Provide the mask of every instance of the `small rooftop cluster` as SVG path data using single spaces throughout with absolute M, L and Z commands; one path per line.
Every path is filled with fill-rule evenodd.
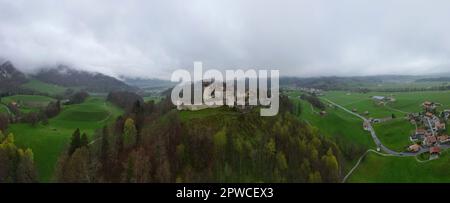
M 450 111 L 445 110 L 439 114 L 437 111 L 437 103 L 426 101 L 422 103 L 423 111 L 424 112 L 408 114 L 409 121 L 417 126 L 415 133 L 410 136 L 410 140 L 415 143 L 408 147 L 408 151 L 417 152 L 421 150 L 421 148 L 429 148 L 430 154 L 431 154 L 430 159 L 436 158 L 440 153 L 440 147 L 442 144 L 446 144 L 450 143 L 450 139 L 446 132 L 446 127 L 445 122 L 449 119 Z

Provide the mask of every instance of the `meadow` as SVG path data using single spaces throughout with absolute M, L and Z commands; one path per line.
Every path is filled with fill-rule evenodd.
M 440 104 L 438 110 L 450 109 L 450 91 L 401 92 L 389 93 L 378 92 L 360 93 L 337 91 L 331 92 L 326 92 L 324 97 L 333 101 L 349 109 L 357 108 L 357 112 L 363 115 L 362 112 L 367 111 L 371 113 L 365 117 L 385 118 L 395 114 L 394 119 L 376 124 L 374 124 L 374 128 L 379 138 L 384 145 L 396 151 L 404 151 L 407 146 L 411 144 L 409 137 L 416 127 L 403 118 L 409 112 L 419 112 L 423 110 L 421 104 L 425 101 L 432 101 Z M 402 157 L 382 156 L 370 152 L 350 178 L 348 182 L 446 182 L 450 182 L 450 173 L 447 171 L 450 166 L 450 155 L 448 151 L 443 152 L 439 159 L 431 161 L 419 162 L 416 157 Z M 397 100 L 386 105 L 378 105 L 373 101 L 372 96 L 389 96 L 393 97 Z
M 409 136 L 415 131 L 415 126 L 408 122 L 402 117 L 398 118 L 392 120 L 377 124 L 373 125 L 374 128 L 377 133 L 377 135 L 383 144 L 387 147 L 395 151 L 406 151 L 407 147 L 413 143 L 409 140 Z
M 379 118 L 388 117 L 395 113 L 398 117 L 410 112 L 418 112 L 422 110 L 421 104 L 425 101 L 430 101 L 442 104 L 437 110 L 450 109 L 450 91 L 431 91 L 409 92 L 396 92 L 392 93 L 380 92 L 358 93 L 354 92 L 334 91 L 326 92 L 325 97 L 349 109 L 353 109 L 356 108 L 357 112 L 361 114 L 369 110 L 369 117 Z M 387 103 L 386 105 L 379 105 L 371 98 L 374 96 L 387 96 L 395 98 L 396 101 Z
M 56 100 L 50 97 L 38 95 L 12 95 L 14 96 L 1 97 L 1 102 L 3 105 L 7 105 L 13 102 L 16 102 L 19 106 L 19 110 L 22 112 L 27 113 L 33 111 L 38 111 L 38 110 L 47 106 L 49 102 L 56 101 Z
M 449 171 L 450 165 L 450 152 L 448 151 L 443 152 L 439 159 L 430 161 L 422 162 L 417 161 L 415 157 L 385 157 L 377 154 L 371 153 L 367 155 L 359 167 L 355 171 L 349 179 L 348 182 L 359 183 L 446 183 L 450 182 L 450 175 Z
M 42 93 L 50 95 L 54 95 L 63 94 L 66 90 L 67 88 L 53 84 L 46 83 L 38 80 L 32 79 L 26 83 L 21 86 L 23 87 L 32 90 Z
M 35 126 L 25 123 L 11 124 L 8 130 L 15 135 L 16 144 L 21 147 L 31 148 L 34 153 L 35 162 L 38 170 L 39 180 L 43 182 L 48 182 L 52 180 L 55 165 L 60 154 L 68 145 L 72 134 L 76 128 L 80 128 L 80 131 L 86 133 L 91 141 L 96 130 L 113 121 L 119 115 L 123 113 L 121 109 L 110 103 L 105 101 L 105 97 L 89 97 L 84 103 L 64 106 L 62 112 L 57 116 L 49 120 L 48 125 L 39 124 Z
M 371 138 L 369 133 L 363 130 L 362 123 L 360 119 L 347 113 L 337 108 L 333 108 L 329 106 L 325 109 L 327 115 L 320 115 L 320 110 L 313 107 L 309 102 L 299 99 L 301 93 L 298 91 L 290 91 L 286 93 L 296 106 L 301 109 L 301 113 L 298 115 L 300 120 L 302 120 L 320 132 L 324 136 L 336 141 L 341 145 L 346 145 L 342 147 L 357 146 L 361 146 L 362 149 L 374 148 L 375 144 Z M 344 173 L 348 172 L 358 159 L 346 159 L 345 162 Z M 362 155 L 362 152 L 358 157 Z

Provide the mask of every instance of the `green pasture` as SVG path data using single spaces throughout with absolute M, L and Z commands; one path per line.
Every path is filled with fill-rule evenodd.
M 10 125 L 9 132 L 14 133 L 17 146 L 30 148 L 33 150 L 38 171 L 40 181 L 47 182 L 52 180 L 55 165 L 60 154 L 68 146 L 72 134 L 76 128 L 80 128 L 81 132 L 85 132 L 92 139 L 94 132 L 115 119 L 119 115 L 123 112 L 121 109 L 105 101 L 104 97 L 89 97 L 84 103 L 65 106 L 60 114 L 54 118 L 50 119 L 48 125 L 39 124 L 35 126 L 23 123 Z
M 364 159 L 360 165 L 349 178 L 348 182 L 363 183 L 446 183 L 450 182 L 450 174 L 449 170 L 450 166 L 450 152 L 448 151 L 443 152 L 439 159 L 422 162 L 417 161 L 415 157 L 387 157 L 372 153 L 368 154 Z

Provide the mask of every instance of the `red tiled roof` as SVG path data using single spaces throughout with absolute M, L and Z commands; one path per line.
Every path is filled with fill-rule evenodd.
M 438 147 L 431 147 L 430 149 L 430 153 L 440 153 L 440 148 Z

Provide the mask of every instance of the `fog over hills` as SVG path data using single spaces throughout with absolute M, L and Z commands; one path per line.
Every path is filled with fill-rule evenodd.
M 279 69 L 280 75 L 301 77 L 382 75 L 387 74 L 413 75 L 434 74 L 448 71 L 450 64 L 450 30 L 447 25 L 450 18 L 450 2 L 443 0 L 428 1 L 412 0 L 388 0 L 370 1 L 348 0 L 339 1 L 313 0 L 260 1 L 256 0 L 242 1 L 238 0 L 222 1 L 196 0 L 190 1 L 176 0 L 158 1 L 154 0 L 146 1 L 131 0 L 124 4 L 120 1 L 90 1 L 86 0 L 74 1 L 19 1 L 0 0 L 0 57 L 10 60 L 23 72 L 32 72 L 43 66 L 64 64 L 84 70 L 101 73 L 116 77 L 120 76 L 168 79 L 175 68 L 192 69 L 194 61 L 203 61 L 205 69 L 214 68 L 222 70 L 242 68 Z

